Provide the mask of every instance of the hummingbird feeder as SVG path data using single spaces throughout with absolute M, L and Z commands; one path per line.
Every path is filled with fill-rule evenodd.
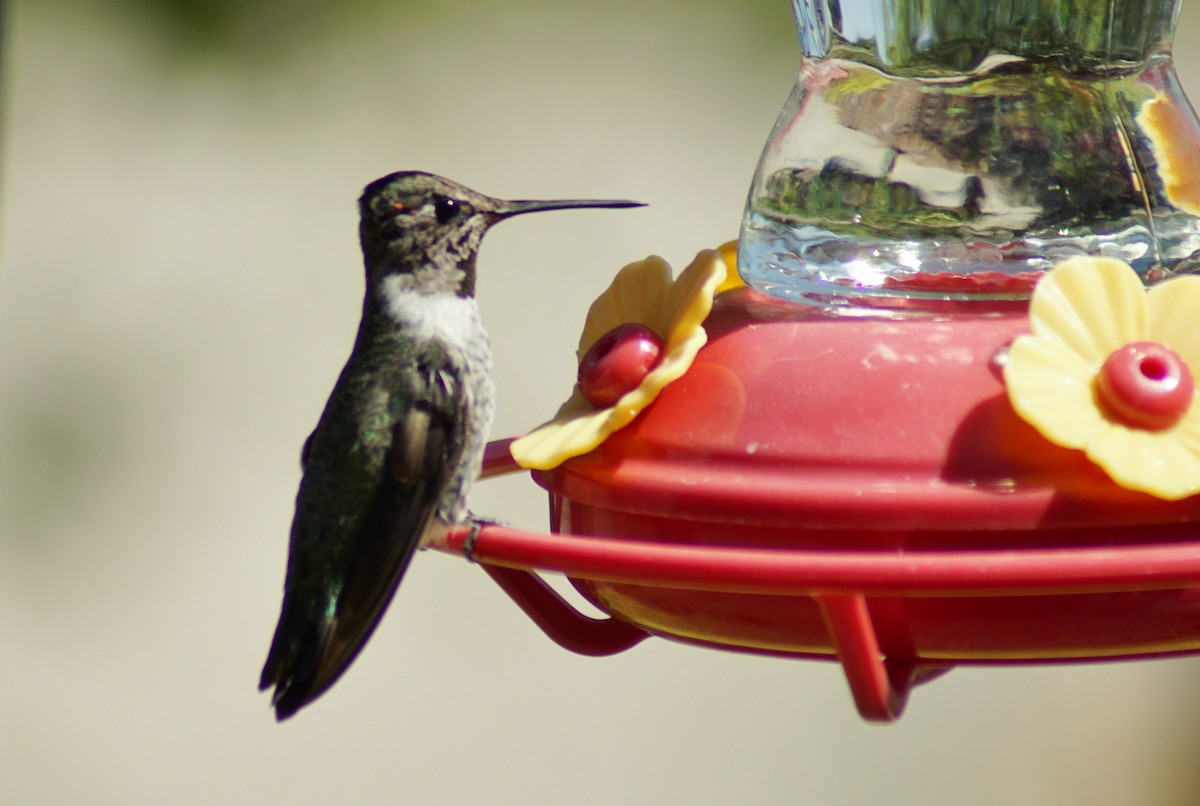
M 759 162 L 737 248 L 706 252 L 670 286 L 644 281 L 666 265 L 654 259 L 627 268 L 591 312 L 579 355 L 590 369 L 618 310 L 662 342 L 631 350 L 642 364 L 598 398 L 576 391 L 554 422 L 522 439 L 493 442 L 485 456 L 484 477 L 529 467 L 550 498 L 549 535 L 492 526 L 453 529 L 434 547 L 475 560 L 555 642 L 583 655 L 615 654 L 651 636 L 707 647 L 777 656 L 838 660 L 863 718 L 888 722 L 900 716 L 911 687 L 957 666 L 1149 658 L 1200 653 L 1200 400 L 1193 377 L 1200 365 L 1200 124 L 1178 85 L 1169 50 L 1179 0 L 1134 0 L 1127 3 L 960 0 L 887 0 L 881 5 L 795 0 L 803 57 L 801 74 Z M 562 573 L 606 618 L 585 617 L 549 588 L 538 572 Z

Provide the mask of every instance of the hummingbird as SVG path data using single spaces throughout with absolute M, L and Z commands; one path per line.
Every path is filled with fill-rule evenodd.
M 475 297 L 477 255 L 483 236 L 494 223 L 523 213 L 570 208 L 621 208 L 641 206 L 638 202 L 597 200 L 501 201 L 430 173 L 409 171 L 390 174 L 368 184 L 359 200 L 360 238 L 367 278 L 362 316 L 352 350 L 316 426 L 301 450 L 302 473 L 291 531 L 281 614 L 260 680 L 260 691 L 274 686 L 272 706 L 282 722 L 329 689 L 349 667 L 368 640 L 393 597 L 416 550 L 446 527 L 474 521 L 466 497 L 478 474 L 495 407 L 490 346 Z

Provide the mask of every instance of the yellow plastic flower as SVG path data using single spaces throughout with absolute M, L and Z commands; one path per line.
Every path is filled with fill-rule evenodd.
M 1030 305 L 1031 333 L 1014 340 L 1004 372 L 1009 399 L 1015 411 L 1054 444 L 1083 451 L 1120 486 L 1176 501 L 1200 492 L 1200 403 L 1192 376 L 1200 367 L 1200 276 L 1180 276 L 1146 290 L 1133 269 L 1118 259 L 1080 257 L 1060 263 L 1036 286 Z
M 736 255 L 736 241 L 717 250 L 702 250 L 674 282 L 669 264 L 655 256 L 623 267 L 607 290 L 592 304 L 579 343 L 576 359 L 581 360 L 601 337 L 620 325 L 632 322 L 648 326 L 663 342 L 662 357 L 636 387 L 622 396 L 610 407 L 596 409 L 586 400 L 577 383 L 572 395 L 560 408 L 554 419 L 512 443 L 510 450 L 517 463 L 526 468 L 548 470 L 572 457 L 591 452 L 611 434 L 628 424 L 657 397 L 663 388 L 684 374 L 708 338 L 702 324 L 709 315 L 716 291 L 731 286 L 727 277 L 737 272 L 727 270 L 728 255 Z
M 719 294 L 744 285 L 739 273 L 737 264 L 738 248 L 738 240 L 732 240 L 721 245 L 717 249 L 725 263 L 727 271 L 725 280 L 717 288 L 715 293 Z

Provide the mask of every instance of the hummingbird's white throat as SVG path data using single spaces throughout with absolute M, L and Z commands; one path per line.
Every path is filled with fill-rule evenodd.
M 477 303 L 474 297 L 464 297 L 448 293 L 424 294 L 405 287 L 400 276 L 389 276 L 382 279 L 382 291 L 388 315 L 402 328 L 418 340 L 436 340 L 448 345 L 461 347 L 482 333 L 482 323 Z

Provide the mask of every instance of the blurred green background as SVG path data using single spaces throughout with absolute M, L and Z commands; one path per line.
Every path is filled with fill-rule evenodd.
M 3 198 L 0 202 L 0 653 L 0 802 L 16 804 L 469 803 L 1159 804 L 1200 802 L 1200 660 L 1005 669 L 961 669 L 915 692 L 905 718 L 890 728 L 860 722 L 838 666 L 705 652 L 654 640 L 614 659 L 581 659 L 549 643 L 477 568 L 437 553 L 421 554 L 371 645 L 334 691 L 286 725 L 276 725 L 256 683 L 278 610 L 299 452 L 353 340 L 362 292 L 354 202 L 364 183 L 398 168 L 432 169 L 499 197 L 630 197 L 651 203 L 643 210 L 536 215 L 499 226 L 483 248 L 479 294 L 497 354 L 498 435 L 518 434 L 551 414 L 572 383 L 574 343 L 587 306 L 622 264 L 655 252 L 682 267 L 697 249 L 735 237 L 756 157 L 792 84 L 800 53 L 785 0 L 442 3 L 20 0 L 9 4 L 3 47 Z M 538 530 L 546 527 L 545 498 L 525 477 L 483 483 L 473 497 L 475 511 Z M 1184 87 L 1200 92 L 1200 11 L 1185 8 L 1176 43 Z

